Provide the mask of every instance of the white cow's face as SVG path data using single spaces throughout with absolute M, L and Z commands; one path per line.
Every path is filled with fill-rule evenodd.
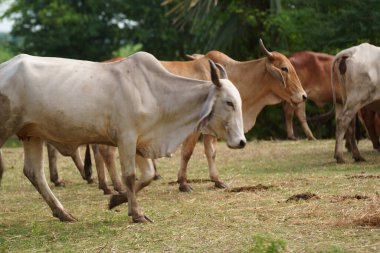
M 243 127 L 242 108 L 242 103 L 240 95 L 238 91 L 234 85 L 227 79 L 220 79 L 221 88 L 215 87 L 215 99 L 210 116 L 208 124 L 202 129 L 202 133 L 213 135 L 223 139 L 227 141 L 228 147 L 233 148 L 243 148 L 246 143 L 246 139 L 244 135 Z

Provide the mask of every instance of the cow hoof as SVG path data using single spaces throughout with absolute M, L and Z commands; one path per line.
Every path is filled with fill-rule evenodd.
M 220 181 L 216 181 L 218 182 L 215 182 L 215 187 L 221 189 L 227 189 L 228 187 L 228 185 Z
M 115 195 L 112 195 L 110 199 L 108 207 L 109 209 L 110 210 L 117 206 L 122 205 L 120 204 L 126 203 L 128 202 L 128 198 L 127 198 L 126 194 L 119 194 Z
M 308 140 L 312 141 L 317 140 L 314 136 L 310 136 L 312 137 L 308 137 Z
M 157 174 L 156 174 L 153 179 L 153 180 L 157 180 L 162 179 L 161 175 Z
M 76 218 L 66 211 L 64 210 L 58 210 L 54 212 L 53 211 L 53 216 L 58 218 L 60 221 L 67 222 L 72 222 L 79 221 Z
M 125 189 L 121 187 L 116 187 L 115 189 L 114 187 L 115 194 L 121 194 L 126 191 L 125 190 Z
M 87 179 L 83 179 L 86 180 L 88 184 L 93 184 L 94 182 L 95 181 L 91 178 Z
M 54 185 L 57 187 L 65 187 L 65 184 L 64 180 L 60 179 L 62 180 L 58 180 L 54 182 Z
M 356 158 L 354 157 L 355 162 L 365 162 L 366 160 L 361 156 L 357 157 Z
M 136 218 L 132 218 L 133 222 L 136 223 L 153 223 L 153 220 L 152 220 L 148 217 L 145 215 L 141 216 L 140 216 Z
M 113 193 L 111 189 L 107 187 L 108 188 L 101 188 L 99 189 L 103 190 L 103 194 L 106 195 L 111 195 Z
M 193 191 L 193 189 L 190 185 L 184 184 L 185 185 L 180 185 L 179 188 L 180 191 L 183 192 L 189 192 Z
M 345 162 L 346 161 L 342 158 L 336 158 L 337 163 L 340 164 L 344 164 Z
M 289 141 L 290 140 L 297 141 L 297 138 L 294 136 L 292 136 L 288 137 L 290 136 L 287 137 Z

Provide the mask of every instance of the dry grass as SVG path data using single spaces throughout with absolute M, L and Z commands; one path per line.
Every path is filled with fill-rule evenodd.
M 217 163 L 221 176 L 235 191 L 214 190 L 212 183 L 208 181 L 207 163 L 203 154 L 203 146 L 199 144 L 190 163 L 189 173 L 194 191 L 190 193 L 179 193 L 177 185 L 168 183 L 175 181 L 179 162 L 178 152 L 170 159 L 161 159 L 157 161 L 159 171 L 163 178 L 142 191 L 138 198 L 141 209 L 156 222 L 152 224 L 133 224 L 127 214 L 127 205 L 122 206 L 113 211 L 107 211 L 108 197 L 101 194 L 95 185 L 88 185 L 82 181 L 69 158 L 59 158 L 60 175 L 66 180 L 66 188 L 55 188 L 50 184 L 54 192 L 64 205 L 79 221 L 75 223 L 62 223 L 52 217 L 50 210 L 22 173 L 22 162 L 23 156 L 21 148 L 4 149 L 4 154 L 6 169 L 0 191 L 0 252 L 248 252 L 258 242 L 254 239 L 257 235 L 287 242 L 285 252 L 380 252 L 380 229 L 378 223 L 380 204 L 380 155 L 372 150 L 369 141 L 360 141 L 359 146 L 367 159 L 366 163 L 353 163 L 348 153 L 346 157 L 348 164 L 338 165 L 333 162 L 334 140 L 322 141 L 251 141 L 244 150 L 229 150 L 223 142 L 218 144 Z M 308 192 L 316 195 L 320 198 L 285 202 L 291 196 Z

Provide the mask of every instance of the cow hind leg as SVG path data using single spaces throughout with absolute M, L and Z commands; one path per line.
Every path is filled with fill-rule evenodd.
M 187 137 L 187 139 L 183 142 L 181 150 L 181 165 L 180 169 L 178 173 L 178 177 L 177 181 L 179 184 L 179 190 L 182 192 L 189 192 L 193 190 L 191 186 L 187 184 L 187 171 L 188 163 L 193 153 L 196 144 L 200 135 L 201 134 L 196 132 Z
M 361 155 L 357 145 L 357 142 L 355 137 L 356 121 L 356 117 L 354 117 L 349 126 L 347 130 L 348 141 L 349 141 L 351 148 L 352 155 L 353 159 L 357 162 L 361 162 L 366 160 L 361 156 Z
M 217 169 L 215 161 L 216 155 L 216 150 L 214 144 L 215 144 L 217 140 L 214 136 L 209 135 L 205 135 L 203 136 L 204 140 L 204 147 L 205 153 L 208 163 L 209 170 L 209 174 L 211 181 L 215 183 L 215 187 L 223 189 L 224 188 L 228 188 L 228 187 L 225 183 L 221 181 L 219 177 L 219 173 Z
M 61 186 L 65 186 L 64 180 L 60 179 L 59 178 L 57 167 L 57 151 L 54 147 L 54 146 L 48 143 L 46 143 L 47 150 L 48 154 L 48 161 L 49 165 L 50 181 L 55 184 L 54 185 L 58 187 Z
M 360 108 L 360 104 L 358 104 L 354 106 L 356 107 L 350 108 L 346 108 L 342 111 L 337 119 L 336 128 L 336 140 L 334 157 L 337 161 L 337 163 L 343 163 L 345 162 L 343 158 L 343 141 L 345 133 L 346 133 L 349 126 L 357 112 Z
M 43 165 L 43 141 L 38 138 L 32 137 L 27 140 L 23 141 L 24 151 L 24 175 L 29 179 L 32 184 L 42 196 L 51 209 L 54 217 L 56 217 L 62 221 L 74 221 L 78 220 L 65 210 L 63 206 L 60 202 L 54 195 L 48 185 L 44 174 Z

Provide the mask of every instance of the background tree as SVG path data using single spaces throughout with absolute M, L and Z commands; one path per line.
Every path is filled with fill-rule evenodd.
M 123 12 L 127 5 L 125 1 L 117 0 L 102 1 L 90 0 L 36 0 L 32 1 L 24 0 L 15 0 L 7 11 L 4 16 L 10 18 L 15 21 L 11 34 L 14 36 L 22 38 L 23 44 L 15 50 L 22 52 L 44 56 L 57 56 L 78 59 L 94 60 L 98 61 L 110 58 L 112 56 L 112 52 L 125 44 L 128 38 L 129 31 L 133 25 L 127 18 Z
M 376 0 L 357 1 L 353 0 L 322 1 L 318 0 L 254 0 L 117 0 L 102 1 L 92 0 L 37 0 L 33 1 L 23 0 L 15 0 L 4 16 L 13 19 L 15 23 L 11 33 L 13 42 L 0 41 L 0 45 L 13 45 L 14 53 L 21 52 L 45 56 L 58 56 L 99 61 L 110 58 L 116 54 L 125 56 L 137 50 L 148 51 L 163 60 L 181 60 L 186 53 L 205 53 L 211 50 L 219 50 L 238 60 L 248 60 L 262 57 L 258 44 L 259 37 L 263 39 L 269 50 L 282 52 L 287 55 L 297 51 L 310 50 L 334 54 L 342 49 L 364 42 L 380 45 L 380 34 L 376 32 L 380 29 L 380 1 Z M 255 127 L 249 134 L 256 138 L 286 138 L 284 119 L 281 104 L 265 108 L 258 118 Z M 317 126 L 310 126 L 317 138 L 334 136 L 334 120 Z M 311 103 L 307 102 L 307 115 L 319 114 L 330 108 L 330 105 L 321 110 Z M 299 125 L 295 120 L 295 131 L 298 136 L 304 135 Z M 9 54 L 4 54 L 3 59 L 9 58 Z

